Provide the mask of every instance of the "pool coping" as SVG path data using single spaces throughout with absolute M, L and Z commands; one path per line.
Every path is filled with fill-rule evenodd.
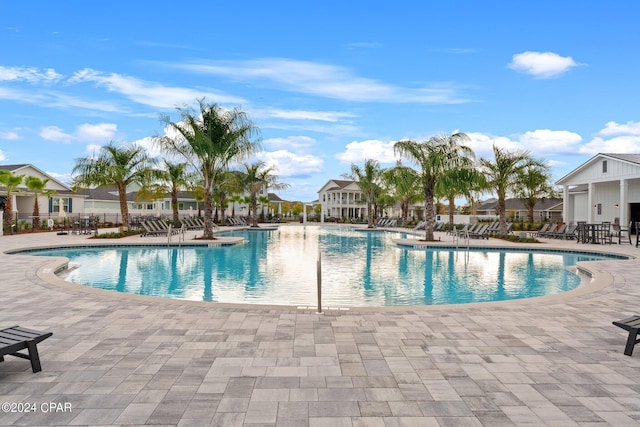
M 600 267 L 599 263 L 610 260 L 580 261 L 576 265 L 577 269 L 591 278 L 586 284 L 584 280 L 577 288 L 556 294 L 510 300 L 452 304 L 417 305 L 368 307 L 356 306 L 322 307 L 322 312 L 378 312 L 438 310 L 448 310 L 464 307 L 472 308 L 477 307 L 506 306 L 561 302 L 567 299 L 577 298 L 604 290 L 614 283 L 613 275 Z M 59 277 L 58 273 L 70 267 L 67 257 L 51 257 L 51 261 L 36 269 L 36 276 L 47 283 L 61 288 L 114 299 L 125 298 L 149 303 L 194 306 L 213 306 L 220 308 L 264 310 L 279 310 L 305 312 L 318 312 L 317 306 L 303 306 L 279 304 L 260 304 L 213 302 L 165 298 L 157 296 L 149 296 L 117 292 L 95 288 L 85 285 L 69 282 Z M 88 247 L 167 247 L 230 246 L 240 244 L 245 240 L 241 237 L 225 238 L 224 242 L 213 242 L 209 241 L 182 243 L 139 242 L 141 243 L 98 242 L 57 245 L 32 246 L 7 250 L 3 253 L 29 256 L 29 251 L 45 249 Z M 468 249 L 553 252 L 604 255 L 616 257 L 611 260 L 634 260 L 635 256 L 611 251 L 593 251 L 566 249 L 560 247 L 542 248 L 537 245 L 525 244 L 526 246 L 515 247 L 510 245 L 472 246 Z M 444 242 L 423 242 L 419 247 L 426 247 L 467 250 Z M 413 242 L 420 242 L 412 239 L 402 239 Z

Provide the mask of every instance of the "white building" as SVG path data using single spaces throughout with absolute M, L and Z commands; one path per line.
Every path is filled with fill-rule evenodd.
M 593 223 L 608 221 L 613 223 L 617 221 L 621 224 L 627 224 L 631 221 L 640 221 L 640 154 L 598 154 L 556 182 L 563 187 L 563 220 L 568 223 L 582 221 Z

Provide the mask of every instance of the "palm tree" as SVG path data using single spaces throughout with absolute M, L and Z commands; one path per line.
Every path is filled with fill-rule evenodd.
M 86 157 L 78 159 L 72 171 L 74 188 L 89 188 L 95 186 L 114 186 L 118 193 L 123 228 L 128 229 L 129 225 L 129 217 L 127 199 L 127 187 L 133 184 L 143 186 L 149 182 L 154 172 L 155 159 L 151 158 L 143 147 L 132 144 L 118 146 L 112 141 L 101 148 L 97 157 Z
M 476 169 L 474 161 L 472 157 L 461 157 L 459 167 L 448 171 L 439 182 L 438 194 L 448 200 L 448 206 L 449 223 L 452 229 L 454 225 L 455 203 L 455 199 L 462 196 L 468 199 L 471 198 L 473 193 L 482 190 L 487 189 L 487 185 L 483 175 Z
M 216 181 L 216 185 L 214 189 L 215 198 L 217 199 L 217 206 L 220 206 L 221 212 L 220 223 L 224 224 L 226 220 L 225 217 L 225 212 L 229 202 L 233 202 L 238 200 L 238 198 L 233 196 L 242 191 L 242 173 L 230 170 L 220 170 L 220 177 L 214 181 Z M 235 216 L 235 205 L 232 205 L 232 216 Z
M 515 194 L 522 202 L 528 210 L 529 221 L 534 223 L 534 209 L 538 200 L 545 200 L 546 198 L 557 197 L 557 193 L 551 183 L 552 176 L 548 166 L 539 160 L 540 164 L 531 164 L 524 167 L 517 180 L 517 185 L 515 189 Z
M 274 166 L 267 167 L 263 161 L 258 161 L 252 164 L 244 164 L 245 170 L 243 171 L 244 175 L 244 181 L 245 189 L 249 194 L 249 211 L 252 227 L 257 227 L 257 215 L 258 193 L 264 189 L 265 191 L 271 188 L 278 190 L 289 188 L 287 184 L 279 183 L 277 177 L 274 173 L 276 169 Z
M 259 148 L 259 143 L 253 140 L 259 130 L 250 121 L 245 113 L 236 108 L 232 110 L 225 109 L 215 104 L 206 104 L 204 99 L 198 99 L 199 109 L 197 113 L 189 108 L 177 108 L 181 116 L 181 122 L 173 123 L 168 116 L 161 116 L 161 120 L 165 123 L 169 131 L 176 133 L 176 137 L 165 136 L 155 139 L 160 147 L 164 150 L 181 157 L 197 171 L 203 184 L 205 209 L 203 239 L 213 239 L 213 192 L 220 170 L 225 170 L 230 163 L 235 160 L 241 160 L 255 151 Z
M 17 176 L 10 172 L 6 171 L 2 171 L 0 174 L 0 182 L 5 188 L 6 195 L 6 199 L 4 211 L 4 226 L 8 228 L 12 234 L 13 230 L 12 225 L 13 217 L 13 204 L 12 200 L 13 196 L 13 193 L 23 181 L 24 175 L 19 175 Z
M 45 190 L 46 187 L 50 179 L 42 179 L 38 177 L 32 176 L 27 176 L 25 180 L 25 184 L 28 190 L 32 191 L 34 194 L 34 200 L 33 217 L 32 221 L 33 225 L 33 230 L 37 230 L 40 228 L 39 197 L 41 195 L 49 195 L 55 193 L 55 190 Z
M 408 220 L 408 214 L 410 205 L 419 201 L 421 196 L 419 185 L 419 174 L 412 168 L 403 165 L 399 160 L 395 166 L 384 171 L 383 175 L 386 182 L 391 188 L 396 200 L 399 201 L 401 209 L 402 225 L 405 226 Z
M 500 148 L 493 144 L 494 161 L 482 158 L 480 162 L 481 171 L 484 175 L 490 188 L 497 193 L 498 199 L 499 231 L 501 235 L 507 235 L 506 208 L 506 197 L 510 192 L 514 192 L 518 185 L 518 181 L 525 169 L 542 164 L 531 156 L 530 152 L 525 150 L 519 150 L 511 152 Z
M 260 218 L 261 222 L 265 222 L 265 219 L 264 208 L 269 206 L 270 202 L 268 197 L 263 195 L 258 197 L 257 201 L 261 209 L 261 211 Z
M 190 177 L 187 171 L 187 163 L 173 163 L 164 158 L 164 170 L 161 170 L 159 176 L 164 183 L 165 193 L 170 193 L 172 213 L 172 222 L 174 227 L 180 227 L 178 197 L 180 191 L 189 187 L 190 183 Z
M 343 176 L 356 182 L 361 192 L 363 193 L 367 207 L 367 220 L 368 228 L 374 228 L 374 217 L 373 206 L 375 202 L 375 195 L 378 190 L 382 175 L 381 169 L 377 160 L 367 159 L 366 158 L 363 169 L 358 166 L 359 165 L 351 164 L 351 174 L 344 174 Z
M 437 135 L 424 142 L 418 142 L 411 140 L 397 141 L 394 146 L 394 151 L 414 162 L 421 167 L 419 174 L 425 205 L 425 241 L 434 240 L 433 228 L 435 216 L 434 200 L 442 193 L 441 189 L 452 180 L 452 171 L 459 167 L 463 161 L 461 160 L 473 156 L 473 150 L 462 143 L 470 139 L 465 133 L 459 132 L 451 135 Z

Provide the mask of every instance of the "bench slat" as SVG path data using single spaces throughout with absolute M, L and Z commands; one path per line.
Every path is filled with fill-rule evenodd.
M 30 360 L 33 372 L 39 372 L 41 368 L 39 357 L 36 344 L 53 335 L 52 331 L 47 333 L 36 331 L 18 326 L 13 327 L 0 330 L 0 363 L 4 360 L 2 356 L 9 355 Z M 27 349 L 28 354 L 19 353 L 19 351 Z

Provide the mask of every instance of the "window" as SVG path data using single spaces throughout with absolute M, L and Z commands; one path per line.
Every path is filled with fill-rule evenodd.
M 607 173 L 607 169 L 608 165 L 607 164 L 607 160 L 603 160 L 602 163 L 602 173 Z
M 597 205 L 597 215 L 602 215 L 602 205 L 603 204 L 599 203 Z

